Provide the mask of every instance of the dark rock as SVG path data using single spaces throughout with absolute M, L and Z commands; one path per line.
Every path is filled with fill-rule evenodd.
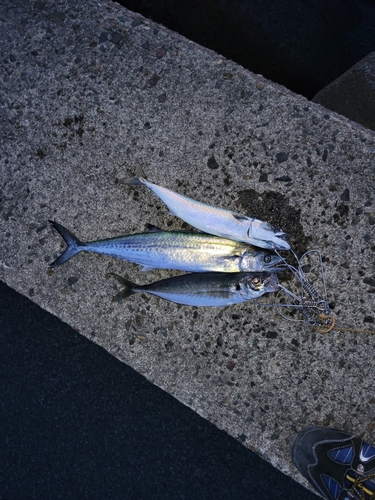
M 367 284 L 373 287 L 375 287 L 375 277 L 365 277 L 363 281 L 363 283 Z
M 166 49 L 163 47 L 161 47 L 157 49 L 156 53 L 156 57 L 159 59 L 161 59 L 166 53 Z
M 99 36 L 99 44 L 101 44 L 107 41 L 108 41 L 108 33 L 106 32 L 102 32 Z
M 132 23 L 131 26 L 133 27 L 137 27 L 144 23 L 143 22 L 140 18 L 135 18 Z
M 148 80 L 148 85 L 151 87 L 157 86 L 156 85 L 158 82 L 160 78 L 156 73 Z
M 68 281 L 68 285 L 71 286 L 75 284 L 77 281 L 78 283 L 79 278 L 75 277 L 76 276 L 73 276 L 69 277 L 67 281 Z
M 340 197 L 341 200 L 344 201 L 348 202 L 350 201 L 349 190 L 347 187 L 343 192 Z
M 267 331 L 265 335 L 266 338 L 268 338 L 272 339 L 277 338 L 278 334 L 276 331 Z
M 349 206 L 343 203 L 337 206 L 337 211 L 340 217 L 343 217 L 348 216 L 349 210 Z
M 117 44 L 122 40 L 122 36 L 118 33 L 113 33 L 111 36 L 110 40 L 113 44 Z
M 238 440 L 242 443 L 245 443 L 247 438 L 246 435 L 242 434 L 238 436 Z
M 235 366 L 235 362 L 231 360 L 227 362 L 226 366 L 229 371 L 232 371 L 233 370 Z
M 207 164 L 208 168 L 212 169 L 216 169 L 219 168 L 219 165 L 215 159 L 214 156 L 212 156 L 208 159 Z
M 291 176 L 284 175 L 284 176 L 279 177 L 274 180 L 284 182 L 289 182 L 293 180 L 289 177 Z
M 318 92 L 312 100 L 348 118 L 361 124 L 370 129 L 375 130 L 375 52 L 372 52 L 331 83 Z
M 267 182 L 268 180 L 268 174 L 266 173 L 262 173 L 259 178 L 259 182 Z
M 288 156 L 285 152 L 281 152 L 276 154 L 276 158 L 278 162 L 279 163 L 280 163 L 284 162 L 288 160 Z

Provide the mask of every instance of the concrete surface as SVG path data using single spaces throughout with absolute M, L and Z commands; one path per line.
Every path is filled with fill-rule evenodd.
M 137 159 L 142 164 L 150 180 L 203 201 L 255 215 L 261 207 L 265 220 L 278 223 L 293 234 L 291 241 L 296 249 L 321 248 L 325 258 L 329 298 L 341 325 L 357 328 L 374 328 L 375 275 L 374 254 L 374 133 L 309 101 L 109 1 L 77 3 L 70 1 L 15 2 L 1 9 L 1 68 L 6 77 L 1 80 L 1 160 L 0 279 L 50 312 L 105 349 L 284 472 L 305 484 L 289 460 L 289 446 L 295 431 L 314 422 L 364 433 L 369 441 L 375 442 L 373 335 L 347 331 L 322 336 L 301 323 L 287 322 L 273 308 L 256 308 L 252 303 L 218 310 L 192 309 L 140 295 L 118 305 L 110 301 L 120 287 L 103 277 L 111 270 L 143 284 L 172 274 L 167 270 L 141 274 L 135 265 L 96 255 L 81 254 L 52 273 L 46 267 L 63 248 L 62 240 L 46 223 L 54 217 L 84 240 L 142 231 L 147 223 L 170 229 L 184 227 L 181 221 L 169 215 L 163 204 L 146 190 L 127 187 L 122 181 L 131 175 Z
M 317 103 L 322 105 L 331 110 L 341 114 L 352 120 L 357 122 L 370 129 L 375 131 L 375 52 L 372 52 L 338 78 L 318 92 L 312 100 Z

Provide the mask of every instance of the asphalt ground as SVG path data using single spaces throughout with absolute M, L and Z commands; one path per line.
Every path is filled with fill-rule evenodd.
M 2 440 L 0 455 L 1 468 L 0 499 L 66 499 L 71 498 L 110 499 L 211 499 L 314 500 L 316 496 L 276 469 L 224 432 L 218 429 L 126 365 L 17 292 L 0 281 L 0 330 L 1 410 L 0 425 Z

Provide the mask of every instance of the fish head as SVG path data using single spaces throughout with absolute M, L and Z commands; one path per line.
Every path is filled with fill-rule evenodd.
M 245 251 L 242 256 L 239 265 L 239 270 L 242 272 L 264 272 L 273 273 L 280 272 L 285 270 L 284 259 L 280 256 L 270 251 L 257 249 Z
M 273 226 L 266 222 L 260 221 L 262 220 L 253 219 L 250 224 L 248 231 L 248 235 L 249 241 L 256 246 L 267 249 L 274 250 L 290 250 L 290 246 L 288 242 L 287 243 L 288 234 L 281 230 Z
M 278 280 L 276 274 L 272 273 L 247 273 L 242 277 L 240 278 L 236 284 L 236 289 L 239 293 L 245 300 L 254 299 L 261 296 L 265 293 L 270 293 L 275 292 L 279 290 L 279 285 Z

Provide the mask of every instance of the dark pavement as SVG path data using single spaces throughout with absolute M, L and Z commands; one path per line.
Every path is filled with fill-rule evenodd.
M 316 496 L 268 464 L 225 433 L 219 430 L 127 366 L 0 281 L 1 430 L 2 438 L 0 499 L 11 499 L 105 498 L 144 499 L 211 499 L 314 500 Z

